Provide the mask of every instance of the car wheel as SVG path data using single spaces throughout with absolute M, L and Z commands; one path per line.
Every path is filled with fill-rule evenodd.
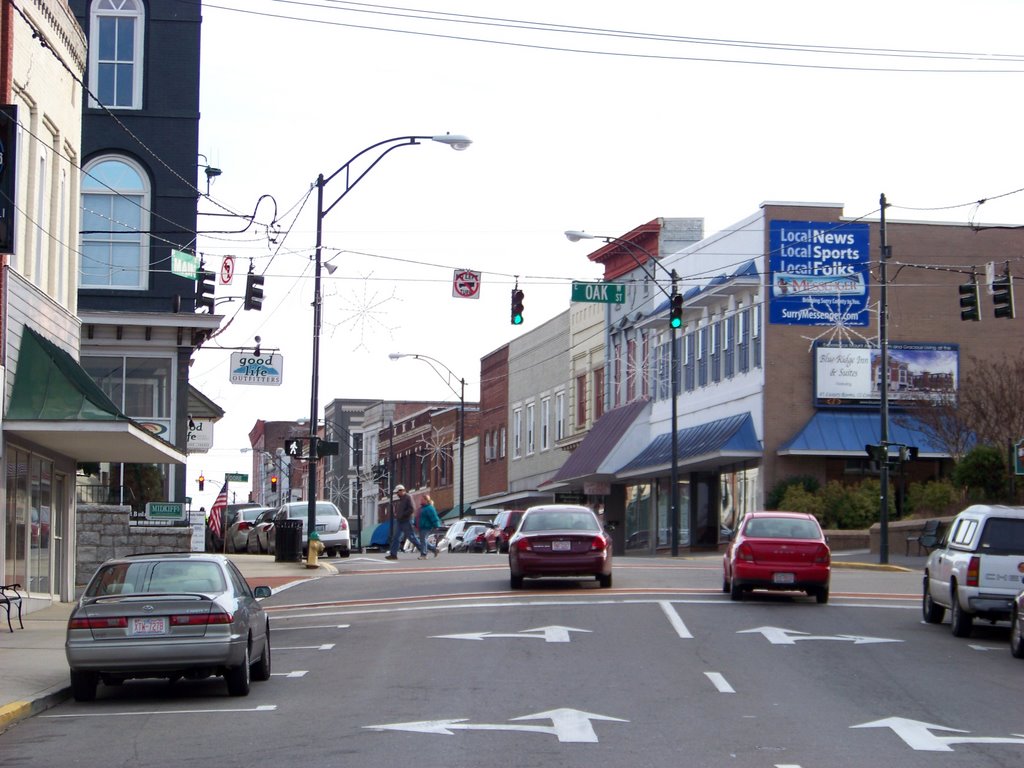
M 95 700 L 97 687 L 100 678 L 96 672 L 71 669 L 70 673 L 70 679 L 73 698 L 79 702 L 90 702 Z
M 338 550 L 338 552 L 341 558 L 348 558 L 350 555 L 350 549 L 346 548 L 342 548 Z
M 956 590 L 954 589 L 951 599 L 951 622 L 952 634 L 957 637 L 965 638 L 970 636 L 973 628 L 973 616 L 962 609 Z
M 242 663 L 238 666 L 229 668 L 224 675 L 229 695 L 234 696 L 247 696 L 250 690 L 250 663 L 251 663 L 249 647 L 247 645 Z
M 597 580 L 599 584 L 600 588 L 611 588 L 612 584 L 612 575 L 608 574 L 606 575 L 602 574 L 597 576 Z
M 510 585 L 511 589 L 522 589 L 524 580 L 522 576 L 512 575 L 510 578 Z
M 1010 641 L 1010 647 L 1011 653 L 1015 658 L 1024 659 L 1024 637 L 1021 630 L 1019 613 L 1015 604 L 1012 614 L 1012 619 Z
M 730 582 L 727 576 L 723 572 L 722 591 L 723 593 L 728 594 L 731 592 L 731 587 Z
M 945 608 L 935 603 L 930 594 L 929 581 L 926 576 L 923 581 L 922 613 L 925 622 L 933 624 L 938 624 L 942 622 L 945 614 Z
M 733 601 L 742 601 L 744 591 L 742 587 L 740 586 L 733 580 L 730 586 L 730 596 Z
M 829 597 L 829 585 L 826 585 L 818 588 L 814 592 L 817 604 L 827 604 Z
M 252 679 L 258 681 L 266 681 L 270 679 L 272 665 L 270 629 L 268 624 L 266 631 L 266 638 L 264 651 L 259 661 L 252 665 L 250 673 Z

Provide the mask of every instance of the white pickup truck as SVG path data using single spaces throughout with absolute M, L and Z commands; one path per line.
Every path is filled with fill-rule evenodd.
M 952 633 L 959 638 L 971 635 L 975 618 L 993 621 L 1009 621 L 1014 599 L 1024 588 L 1024 507 L 973 505 L 960 513 L 951 524 L 939 544 L 929 555 L 924 571 L 922 609 L 925 622 L 941 623 L 948 608 L 951 614 Z

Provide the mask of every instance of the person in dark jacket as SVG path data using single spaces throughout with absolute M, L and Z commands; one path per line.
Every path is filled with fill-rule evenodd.
M 398 498 L 394 505 L 395 526 L 389 552 L 385 559 L 396 560 L 400 541 L 403 535 L 420 551 L 419 559 L 426 559 L 426 549 L 416 536 L 413 526 L 413 520 L 416 510 L 414 501 L 408 494 L 404 486 L 400 484 L 395 486 L 394 491 Z

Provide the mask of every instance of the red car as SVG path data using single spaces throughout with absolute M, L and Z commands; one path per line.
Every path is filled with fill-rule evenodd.
M 509 541 L 510 585 L 512 589 L 522 589 L 524 578 L 545 577 L 595 577 L 602 588 L 612 587 L 612 542 L 595 513 L 585 506 L 553 504 L 528 508 L 524 513 L 518 528 Z
M 503 510 L 495 516 L 492 527 L 487 531 L 486 536 L 487 544 L 486 551 L 500 554 L 508 552 L 508 543 L 511 536 L 514 532 L 523 514 L 523 510 Z
M 771 511 L 750 512 L 741 522 L 739 530 L 731 540 L 724 556 L 723 592 L 730 594 L 733 600 L 742 600 L 745 592 L 755 589 L 801 591 L 814 596 L 818 603 L 827 603 L 829 596 L 830 572 L 830 550 L 826 539 L 816 518 L 812 514 Z

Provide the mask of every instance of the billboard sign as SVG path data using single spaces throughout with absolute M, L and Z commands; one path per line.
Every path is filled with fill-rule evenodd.
M 769 322 L 775 324 L 819 326 L 824 325 L 865 326 L 869 324 L 868 308 L 869 225 L 864 223 L 820 222 L 772 220 L 769 227 L 769 268 L 771 279 Z
M 956 396 L 958 385 L 959 345 L 930 343 L 890 343 L 888 357 L 888 400 L 891 405 L 918 403 L 922 401 L 936 401 Z M 815 398 L 817 406 L 845 406 L 878 407 L 880 403 L 880 372 L 881 354 L 878 348 L 863 346 L 817 344 L 814 349 L 815 361 Z

